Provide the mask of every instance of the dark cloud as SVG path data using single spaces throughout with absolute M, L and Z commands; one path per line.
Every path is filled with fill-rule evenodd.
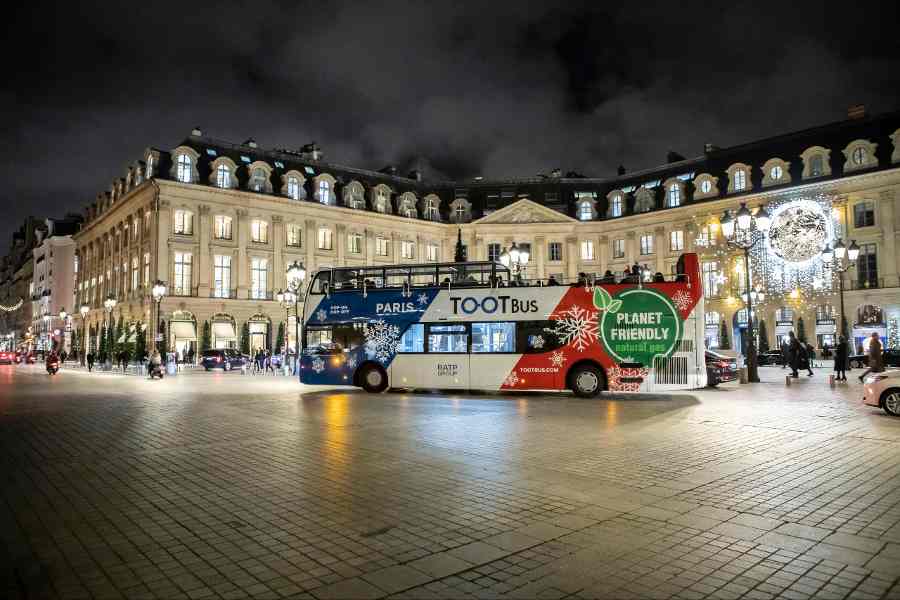
M 173 146 L 196 124 L 215 137 L 238 141 L 254 136 L 264 147 L 296 147 L 316 139 L 331 160 L 374 169 L 391 163 L 441 178 L 528 176 L 557 167 L 600 176 L 612 174 L 620 162 L 633 170 L 660 164 L 670 148 L 688 156 L 699 154 L 705 142 L 727 145 L 840 119 L 849 104 L 866 103 L 873 112 L 900 109 L 900 51 L 894 25 L 900 20 L 896 3 L 856 3 L 852 11 L 830 9 L 828 3 L 738 2 L 727 3 L 541 2 L 256 2 L 250 3 L 19 3 L 7 20 L 4 52 L 7 68 L 0 92 L 3 115 L 0 174 L 3 178 L 4 239 L 25 214 L 54 215 L 83 207 L 149 145 Z

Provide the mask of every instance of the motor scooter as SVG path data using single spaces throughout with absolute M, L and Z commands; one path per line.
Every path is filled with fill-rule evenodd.
M 162 379 L 164 375 L 164 371 L 161 364 L 154 364 L 150 370 L 150 378 L 153 379 L 157 378 Z
M 47 372 L 51 375 L 55 375 L 59 370 L 60 364 L 58 360 L 51 360 L 46 363 L 46 368 Z

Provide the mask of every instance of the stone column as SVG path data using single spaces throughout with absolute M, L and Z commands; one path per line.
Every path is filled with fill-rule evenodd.
M 662 226 L 655 227 L 656 261 L 656 267 L 655 271 L 665 274 L 665 258 L 667 257 L 669 250 L 669 246 L 666 237 L 666 228 Z
M 250 225 L 248 217 L 248 210 L 239 208 L 236 212 L 237 216 L 236 233 L 238 248 L 237 273 L 237 298 L 242 299 L 249 298 L 250 278 L 250 260 L 247 251 L 249 245 Z M 234 279 L 234 272 L 232 276 Z
M 307 219 L 304 221 L 305 227 L 305 237 L 308 242 L 306 245 L 306 259 L 305 266 L 309 275 L 308 276 L 309 278 L 315 270 L 315 252 L 317 247 L 318 241 L 316 222 L 314 219 Z
M 895 190 L 885 190 L 880 193 L 879 204 L 879 213 L 876 217 L 876 223 L 881 231 L 881 244 L 878 253 L 878 261 L 879 277 L 884 280 L 886 286 L 894 287 L 898 285 L 898 273 L 900 257 L 896 254 L 897 248 L 894 220 L 895 216 Z
M 577 279 L 579 270 L 578 268 L 581 258 L 578 247 L 578 236 L 567 236 L 565 240 L 566 244 L 566 254 L 568 258 L 566 262 L 567 269 L 566 276 L 569 280 L 573 281 Z
M 198 258 L 197 262 L 198 274 L 198 296 L 202 298 L 209 297 L 210 293 L 210 285 L 212 266 L 210 258 L 210 246 L 211 230 L 212 226 L 210 214 L 210 207 L 207 205 L 200 205 L 198 212 L 198 227 L 197 231 L 198 241 Z
M 629 266 L 637 262 L 638 253 L 636 237 L 636 233 L 633 231 L 629 231 L 626 233 L 625 252 L 625 258 Z
M 158 239 L 156 259 L 156 276 L 154 280 L 158 279 L 170 285 L 172 284 L 172 280 L 169 266 L 170 260 L 169 240 L 172 227 L 168 200 L 159 200 L 158 222 L 155 233 Z
M 336 267 L 341 267 L 346 266 L 345 255 L 347 243 L 347 226 L 344 224 L 336 224 L 336 231 L 335 241 L 336 247 Z
M 272 275 L 272 291 L 286 288 L 286 268 L 284 254 L 286 242 L 285 224 L 282 215 L 272 215 L 273 232 L 272 241 L 273 246 Z
M 546 240 L 545 236 L 535 236 L 532 247 L 532 255 L 530 261 L 532 265 L 531 271 L 534 277 L 543 280 L 547 277 L 546 270 L 547 253 Z
M 374 264 L 375 248 L 375 233 L 368 229 L 364 229 L 364 243 L 363 248 L 365 259 L 365 263 L 368 267 Z
M 604 235 L 599 237 L 597 252 L 597 259 L 600 266 L 600 270 L 601 276 L 607 270 L 609 269 L 609 240 L 607 236 Z

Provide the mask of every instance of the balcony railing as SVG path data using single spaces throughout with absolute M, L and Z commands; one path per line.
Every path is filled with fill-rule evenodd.
M 250 299 L 257 300 L 274 300 L 274 291 L 250 290 L 250 291 Z
M 210 293 L 210 298 L 229 299 L 233 299 L 237 298 L 237 289 L 213 289 Z
M 888 277 L 875 277 L 864 279 L 851 279 L 845 282 L 845 290 L 855 291 L 875 289 L 881 289 L 896 288 L 900 287 L 900 276 L 892 276 Z

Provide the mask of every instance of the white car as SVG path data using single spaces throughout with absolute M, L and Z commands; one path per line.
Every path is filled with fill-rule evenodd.
M 900 369 L 892 369 L 882 372 L 869 374 L 864 381 L 864 387 L 863 404 L 883 408 L 889 415 L 900 416 Z

